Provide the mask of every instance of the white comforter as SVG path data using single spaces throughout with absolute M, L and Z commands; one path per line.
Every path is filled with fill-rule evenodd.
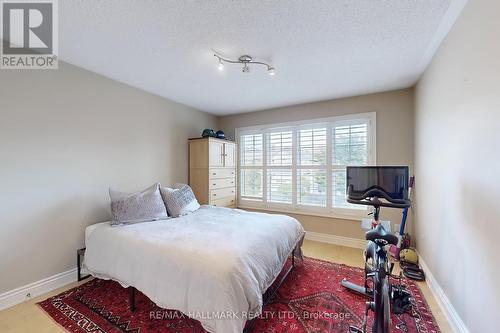
M 185 314 L 198 320 L 207 331 L 221 333 L 241 332 L 248 316 L 260 313 L 262 306 L 262 294 L 273 282 L 296 245 L 300 246 L 304 235 L 304 230 L 298 221 L 288 216 L 249 212 L 241 210 L 204 206 L 190 215 L 166 220 L 113 227 L 107 222 L 88 227 L 86 231 L 86 246 L 85 263 L 90 272 L 97 277 L 116 280 L 124 286 L 134 286 L 162 308 L 180 310 Z

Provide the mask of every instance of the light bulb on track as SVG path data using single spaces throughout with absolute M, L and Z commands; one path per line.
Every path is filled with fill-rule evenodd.
M 251 73 L 251 67 L 259 65 L 260 66 L 266 66 L 269 76 L 274 76 L 276 73 L 275 67 L 268 63 L 259 61 L 255 61 L 252 56 L 246 55 L 242 55 L 236 60 L 227 59 L 217 54 L 213 54 L 218 60 L 218 67 L 217 67 L 219 71 L 224 71 L 225 63 L 234 64 L 238 64 L 242 65 L 241 70 L 244 73 Z M 253 73 L 253 68 L 252 71 Z

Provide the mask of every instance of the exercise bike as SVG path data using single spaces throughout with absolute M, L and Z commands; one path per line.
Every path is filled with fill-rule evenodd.
M 397 308 L 398 313 L 405 311 L 410 305 L 410 293 L 403 288 L 401 282 L 401 276 L 399 276 L 399 284 L 392 285 L 389 280 L 395 263 L 389 263 L 386 246 L 391 245 L 397 245 L 398 239 L 395 235 L 385 229 L 379 220 L 381 207 L 387 207 L 404 209 L 410 206 L 410 201 L 408 197 L 408 167 L 347 167 L 347 201 L 353 204 L 368 205 L 373 207 L 373 216 L 372 229 L 366 233 L 365 237 L 368 242 L 365 254 L 365 271 L 364 286 L 357 285 L 345 279 L 340 283 L 350 290 L 363 295 L 369 299 L 366 303 L 365 313 L 361 328 L 350 326 L 349 333 L 365 333 L 370 309 L 374 314 L 372 333 L 389 333 L 391 329 L 391 304 Z

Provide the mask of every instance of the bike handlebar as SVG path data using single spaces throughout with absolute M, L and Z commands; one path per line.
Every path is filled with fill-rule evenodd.
M 381 207 L 404 208 L 410 207 L 411 203 L 409 199 L 393 199 L 388 193 L 378 186 L 373 186 L 367 189 L 363 194 L 359 195 L 353 195 L 351 192 L 353 187 L 349 185 L 348 192 L 347 202 L 354 204 L 371 205 L 369 206 Z M 387 202 L 381 200 L 378 198 L 384 198 Z

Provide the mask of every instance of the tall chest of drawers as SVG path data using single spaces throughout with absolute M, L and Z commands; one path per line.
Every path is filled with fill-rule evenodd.
M 227 207 L 236 207 L 237 171 L 236 173 L 237 159 L 237 147 L 235 142 L 214 138 L 197 138 L 193 139 L 189 139 L 189 183 L 199 203 Z

